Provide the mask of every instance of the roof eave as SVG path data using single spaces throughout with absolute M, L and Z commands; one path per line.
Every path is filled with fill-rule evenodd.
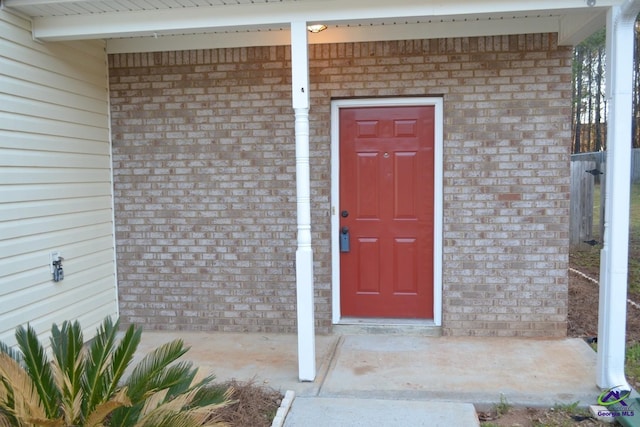
M 585 0 L 542 0 L 534 3 L 509 0 L 461 0 L 454 2 L 446 2 L 423 0 L 398 0 L 391 2 L 384 0 L 325 0 L 315 1 L 250 4 L 227 6 L 193 7 L 77 15 L 33 17 L 33 37 L 43 41 L 91 39 L 124 39 L 109 43 L 113 50 L 122 51 L 123 43 L 134 43 L 146 50 L 166 50 L 166 44 L 179 47 L 181 40 L 222 47 L 269 44 L 288 44 L 288 27 L 291 22 L 320 22 L 334 26 L 332 30 L 313 37 L 312 42 L 361 41 L 533 33 L 558 32 L 560 44 L 574 44 L 604 25 L 604 18 L 608 6 L 621 4 L 624 0 L 598 0 L 597 7 L 587 7 Z M 5 0 L 5 7 L 20 10 L 20 0 Z M 379 20 L 397 19 L 398 25 L 378 25 Z M 133 41 L 137 37 L 148 38 L 149 42 Z M 60 3 L 67 0 L 46 0 Z M 246 29 L 260 29 L 254 32 Z

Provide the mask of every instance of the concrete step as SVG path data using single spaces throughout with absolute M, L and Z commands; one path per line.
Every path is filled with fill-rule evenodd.
M 291 409 L 284 422 L 284 427 L 395 427 L 399 426 L 426 427 L 472 427 L 480 425 L 474 406 L 468 403 L 407 400 L 391 400 L 346 398 L 302 397 L 295 397 Z
M 401 319 L 351 318 L 345 318 L 338 324 L 333 325 L 333 333 L 337 335 L 395 335 L 414 336 L 437 337 L 442 336 L 441 327 L 435 325 L 433 321 L 427 320 Z

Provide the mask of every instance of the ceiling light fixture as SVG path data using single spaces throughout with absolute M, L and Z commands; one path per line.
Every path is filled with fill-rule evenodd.
M 307 27 L 309 32 L 314 33 L 319 33 L 327 29 L 327 26 L 323 24 L 313 24 L 315 25 L 310 25 Z

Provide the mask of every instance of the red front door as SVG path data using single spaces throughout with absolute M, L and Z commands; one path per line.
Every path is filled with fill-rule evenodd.
M 434 107 L 430 106 L 345 108 L 340 110 L 340 233 L 349 238 L 348 253 L 341 249 L 340 275 L 341 315 L 348 317 L 433 318 L 434 164 Z

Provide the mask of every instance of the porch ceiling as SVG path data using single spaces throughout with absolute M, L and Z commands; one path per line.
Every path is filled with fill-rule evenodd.
M 34 37 L 46 41 L 107 38 L 109 53 L 145 51 L 290 44 L 289 23 L 295 21 L 327 24 L 329 30 L 309 36 L 309 43 L 320 43 L 493 35 L 558 32 L 560 44 L 575 44 L 605 24 L 606 8 L 624 0 L 596 0 L 595 6 L 587 6 L 587 0 L 543 0 L 534 2 L 507 0 L 396 0 L 392 2 L 385 0 L 3 0 L 3 8 L 28 16 L 32 20 Z

